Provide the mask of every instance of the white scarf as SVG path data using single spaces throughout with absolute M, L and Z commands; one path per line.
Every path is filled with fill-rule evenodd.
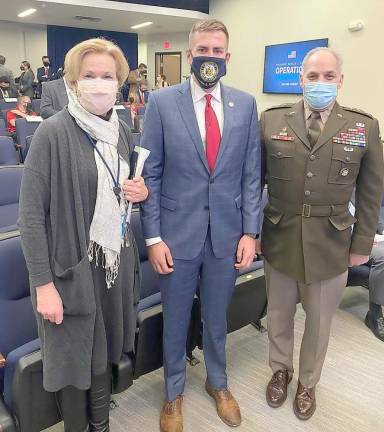
M 85 110 L 81 105 L 72 89 L 68 85 L 67 90 L 69 101 L 68 110 L 80 128 L 92 138 L 97 141 L 94 153 L 98 175 L 96 204 L 90 228 L 90 243 L 88 249 L 89 261 L 95 260 L 96 267 L 99 263 L 98 260 L 101 250 L 103 255 L 101 264 L 106 271 L 106 281 L 108 289 L 112 286 L 118 274 L 121 248 L 124 244 L 126 226 L 122 224 L 126 217 L 127 204 L 121 192 L 120 206 L 113 190 L 114 183 L 109 172 L 96 149 L 97 148 L 114 175 L 116 180 L 117 175 L 118 157 L 117 147 L 119 136 L 119 120 L 114 108 L 109 121 L 104 120 L 97 116 Z M 120 157 L 120 171 L 119 182 L 121 187 L 123 180 L 129 177 L 129 164 Z

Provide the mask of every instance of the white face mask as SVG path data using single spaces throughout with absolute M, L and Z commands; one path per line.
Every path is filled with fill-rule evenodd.
M 115 80 L 111 80 L 96 78 L 98 79 L 89 79 L 79 80 L 77 83 L 77 87 L 79 92 L 78 99 L 83 108 L 89 112 L 96 115 L 104 115 L 115 105 L 118 86 L 118 82 Z

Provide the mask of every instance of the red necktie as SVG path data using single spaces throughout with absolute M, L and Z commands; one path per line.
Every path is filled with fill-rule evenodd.
M 46 66 L 45 68 L 45 74 L 47 77 L 48 74 L 48 70 Z
M 215 112 L 212 107 L 211 103 L 212 95 L 208 94 L 205 96 L 206 100 L 205 115 L 206 139 L 206 154 L 209 168 L 211 172 L 213 172 L 215 165 L 220 145 L 221 139 L 221 134 L 219 124 Z

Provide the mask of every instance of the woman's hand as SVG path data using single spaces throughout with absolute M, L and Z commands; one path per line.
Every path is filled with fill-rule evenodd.
M 124 196 L 126 200 L 135 203 L 141 202 L 146 200 L 149 194 L 149 192 L 146 186 L 142 177 L 136 177 L 131 180 L 124 180 L 122 187 Z
M 48 320 L 52 323 L 57 324 L 61 324 L 63 320 L 63 306 L 61 298 L 53 282 L 47 284 L 42 286 L 36 287 L 37 299 L 37 311 L 42 315 L 44 319 Z

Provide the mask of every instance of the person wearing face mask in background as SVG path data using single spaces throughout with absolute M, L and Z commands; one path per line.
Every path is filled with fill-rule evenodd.
M 28 96 L 32 99 L 34 95 L 33 83 L 35 78 L 34 74 L 30 67 L 30 63 L 27 61 L 23 61 L 20 66 L 20 70 L 23 71 L 18 79 L 19 92 L 21 95 Z
M 134 147 L 131 132 L 124 122 L 120 122 L 113 107 L 118 89 L 128 76 L 128 65 L 120 48 L 111 42 L 103 39 L 90 39 L 77 44 L 66 54 L 65 67 L 69 102 L 67 107 L 43 122 L 35 132 L 25 164 L 20 196 L 19 221 L 23 249 L 30 277 L 31 296 L 38 323 L 43 362 L 43 385 L 47 391 L 55 393 L 66 432 L 109 431 L 110 365 L 119 361 L 123 352 L 133 351 L 136 326 L 136 307 L 139 297 L 139 264 L 137 247 L 130 227 L 126 222 L 128 201 L 136 203 L 147 199 L 148 191 L 141 177 L 128 180 L 130 171 L 129 160 Z
M 0 76 L 0 100 L 3 100 L 9 98 L 14 98 L 18 96 L 17 91 L 13 88 L 10 85 L 10 79 L 6 76 Z
M 142 223 L 150 262 L 160 277 L 164 324 L 163 339 L 165 387 L 165 400 L 160 419 L 161 432 L 181 432 L 183 428 L 182 405 L 186 370 L 186 341 L 194 296 L 199 286 L 203 328 L 203 349 L 207 373 L 205 388 L 216 404 L 217 413 L 223 422 L 232 427 L 239 426 L 241 422 L 240 408 L 227 386 L 225 346 L 227 330 L 226 315 L 239 269 L 249 266 L 259 248 L 256 238 L 259 231 L 261 162 L 256 102 L 251 95 L 223 85 L 220 80 L 226 73 L 226 66 L 230 58 L 228 30 L 222 22 L 211 19 L 196 23 L 191 30 L 187 55 L 193 76 L 182 84 L 155 91 L 150 94 L 145 117 L 145 126 L 141 145 L 151 150 L 143 175 L 151 191 L 150 197 L 142 206 Z
M 48 56 L 43 56 L 42 59 L 43 66 L 38 68 L 37 71 L 37 79 L 38 83 L 37 90 L 41 98 L 42 90 L 42 83 L 44 82 L 48 82 L 56 79 L 55 70 L 51 67 L 50 62 L 50 60 Z
M 293 411 L 299 419 L 308 420 L 316 410 L 315 386 L 319 381 L 328 345 L 332 319 L 339 305 L 346 282 L 348 266 L 360 265 L 368 260 L 375 236 L 383 188 L 383 149 L 380 141 L 378 121 L 368 114 L 358 110 L 340 106 L 335 99 L 343 82 L 340 56 L 329 48 L 316 48 L 308 53 L 303 61 L 300 83 L 303 89 L 303 99 L 297 103 L 274 107 L 262 113 L 260 122 L 264 170 L 268 187 L 268 203 L 264 211 L 264 221 L 262 231 L 262 250 L 264 254 L 268 301 L 269 362 L 273 375 L 266 389 L 267 403 L 274 408 L 281 406 L 287 398 L 287 388 L 293 376 L 294 318 L 297 300 L 301 301 L 306 316 L 305 327 L 300 353 L 297 391 L 293 404 Z M 352 217 L 347 206 L 356 187 L 356 213 Z
M 16 119 L 21 118 L 25 118 L 28 116 L 37 116 L 37 113 L 32 111 L 32 105 L 31 100 L 29 96 L 19 96 L 17 104 L 15 108 L 6 112 L 6 120 L 8 135 L 12 137 L 16 142 Z

